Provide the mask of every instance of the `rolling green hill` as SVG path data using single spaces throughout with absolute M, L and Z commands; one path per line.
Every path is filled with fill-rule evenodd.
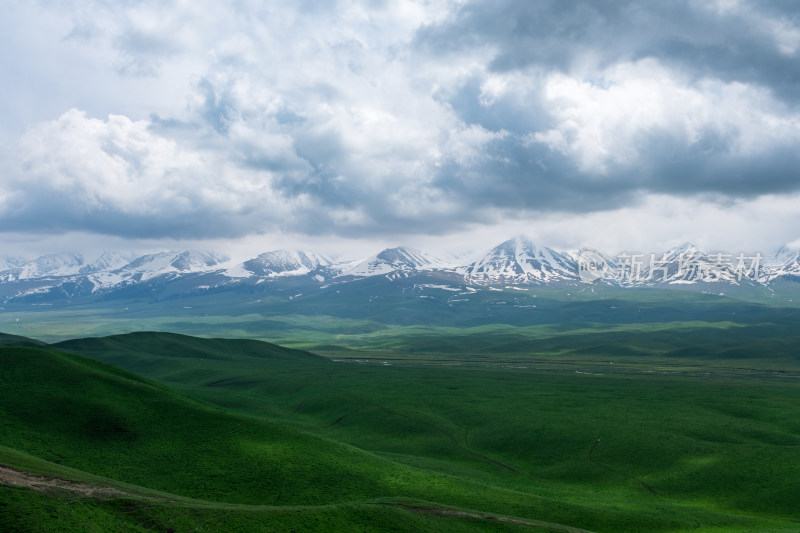
M 509 509 L 529 507 L 519 495 L 469 482 L 466 494 L 463 481 L 412 469 L 343 444 L 259 419 L 227 413 L 207 404 L 199 403 L 135 375 L 98 362 L 52 350 L 29 348 L 4 348 L 0 350 L 1 378 L 2 462 L 47 470 L 48 462 L 113 480 L 173 494 L 153 502 L 139 494 L 132 503 L 81 500 L 77 510 L 70 506 L 77 531 L 84 519 L 114 523 L 136 512 L 141 515 L 145 527 L 153 514 L 175 516 L 173 499 L 183 502 L 186 496 L 214 503 L 191 506 L 198 516 L 219 522 L 225 514 L 242 514 L 246 524 L 249 515 L 265 515 L 254 523 L 289 523 L 298 528 L 306 520 L 329 516 L 329 525 L 365 526 L 372 520 L 387 527 L 400 513 L 410 514 L 399 507 L 373 504 L 363 510 L 366 501 L 416 496 L 462 503 L 481 503 L 471 492 L 490 494 L 499 507 Z M 64 506 L 64 495 L 25 493 L 19 489 L 3 487 L 2 525 L 43 530 L 72 521 L 71 517 L 42 512 L 43 508 Z M 409 524 L 424 524 L 443 515 L 417 516 Z M 38 514 L 42 524 L 30 524 L 25 513 Z
M 0 333 L 0 346 L 46 346 L 46 343 L 32 339 L 17 335 L 11 335 L 3 333 Z
M 569 530 L 566 526 L 596 531 L 797 530 L 796 498 L 800 468 L 800 407 L 797 381 L 783 376 L 640 372 L 633 367 L 600 373 L 577 368 L 427 360 L 339 362 L 259 342 L 203 339 L 167 334 L 142 333 L 97 339 L 79 339 L 51 347 L 0 347 L 0 447 L 0 464 L 103 486 L 123 487 L 123 494 L 79 498 L 65 490 L 38 492 L 6 484 L 0 486 L 0 525 L 45 524 L 28 530 L 79 528 L 83 522 L 109 525 L 103 530 L 202 530 L 206 528 L 356 530 Z M 115 366 L 65 353 L 65 349 L 113 362 Z M 73 500 L 68 514 L 55 511 Z

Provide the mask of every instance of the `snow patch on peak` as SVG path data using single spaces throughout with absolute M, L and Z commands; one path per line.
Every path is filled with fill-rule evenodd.
M 145 280 L 169 273 L 181 273 L 181 274 L 212 271 L 220 268 L 227 258 L 213 252 L 187 251 L 178 252 L 172 251 L 144 255 L 111 272 L 126 277 L 137 275 L 140 280 Z
M 577 264 L 574 258 L 567 254 L 545 247 L 537 247 L 530 239 L 519 236 L 504 242 L 488 251 L 483 257 L 461 270 L 465 277 L 473 281 L 487 283 L 511 282 L 516 283 L 544 283 L 558 281 L 572 281 L 577 280 Z
M 26 262 L 15 269 L 16 279 L 30 279 L 46 277 L 62 277 L 77 274 L 84 264 L 84 260 L 82 256 L 78 254 L 68 253 L 58 253 L 45 255 L 31 261 Z
M 776 265 L 781 266 L 800 261 L 800 249 L 786 245 L 779 248 L 774 255 L 770 263 Z
M 313 270 L 331 265 L 331 260 L 325 256 L 312 252 L 300 250 L 276 250 L 260 254 L 256 258 L 245 261 L 242 265 L 243 269 L 255 275 L 263 277 L 288 276 L 302 275 L 307 274 Z
M 104 271 L 115 270 L 124 266 L 136 258 L 134 254 L 115 251 L 105 251 L 96 259 L 91 263 L 85 265 L 78 271 L 82 274 L 89 274 Z
M 396 272 L 406 272 L 430 270 L 442 265 L 441 261 L 420 251 L 403 247 L 386 249 L 346 270 L 343 275 L 359 277 L 365 277 L 388 274 Z
M 693 244 L 687 241 L 679 245 L 673 247 L 666 251 L 667 257 L 673 258 L 682 255 L 695 255 L 701 253 L 699 249 Z
M 29 260 L 19 257 L 0 257 L 0 272 L 13 269 L 25 264 Z
M 790 245 L 786 245 L 779 248 L 771 259 L 767 263 L 768 272 L 767 275 L 768 279 L 772 279 L 784 276 L 789 276 L 796 277 L 800 276 L 800 249 Z
M 129 258 L 124 255 L 113 252 L 104 253 L 97 261 L 87 266 L 87 270 L 83 272 L 94 285 L 94 291 L 98 290 L 144 282 L 165 275 L 177 276 L 182 275 L 217 271 L 224 268 L 223 263 L 229 259 L 214 252 L 198 251 L 170 251 L 147 254 L 126 262 Z M 103 263 L 108 263 L 108 268 L 102 268 L 98 267 Z M 93 270 L 88 269 L 95 266 L 98 268 Z
M 213 252 L 203 251 L 186 251 L 178 253 L 170 263 L 170 265 L 180 272 L 205 272 L 229 260 L 228 258 Z

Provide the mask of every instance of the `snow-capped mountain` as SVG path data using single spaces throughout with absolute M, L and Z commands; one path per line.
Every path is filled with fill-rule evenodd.
M 322 267 L 331 267 L 332 261 L 326 257 L 312 252 L 297 250 L 278 250 L 260 254 L 256 258 L 245 261 L 243 265 L 244 269 L 257 276 L 266 277 L 287 276 L 304 275 Z
M 18 267 L 27 262 L 27 260 L 23 258 L 15 257 L 0 257 L 0 273 Z
M 469 265 L 458 270 L 467 280 L 478 283 L 532 283 L 537 284 L 578 280 L 577 262 L 573 257 L 546 247 L 538 247 L 523 237 L 516 237 L 491 249 L 480 259 Z
M 767 263 L 767 275 L 769 281 L 780 278 L 789 277 L 797 279 L 800 278 L 800 249 L 783 246 L 776 253 Z
M 58 253 L 56 254 L 49 254 L 30 261 L 25 262 L 15 267 L 0 273 L 0 279 L 5 281 L 35 279 L 49 277 L 60 277 L 77 274 L 84 264 L 84 260 L 82 256 L 78 254 L 66 253 Z
M 166 274 L 206 272 L 218 268 L 227 260 L 227 258 L 212 252 L 184 251 L 182 252 L 166 252 L 144 255 L 117 269 L 111 271 L 111 273 L 127 276 L 139 276 L 139 279 L 144 280 Z
M 145 282 L 163 276 L 173 278 L 183 275 L 210 272 L 220 270 L 228 258 L 212 252 L 190 251 L 162 252 L 141 256 L 119 267 L 114 268 L 119 262 L 119 258 L 110 254 L 105 254 L 97 261 L 108 261 L 112 266 L 107 269 L 94 271 L 86 277 L 95 285 L 95 290 L 105 289 Z
M 630 253 L 617 255 L 623 272 L 623 281 L 632 284 L 642 283 L 653 284 L 677 284 L 723 282 L 737 284 L 750 281 L 754 281 L 762 267 L 760 258 L 742 253 L 736 254 L 721 252 L 703 252 L 691 243 L 685 243 L 660 254 L 640 254 Z
M 417 250 L 401 247 L 382 250 L 378 254 L 367 259 L 344 271 L 341 275 L 357 277 L 366 277 L 380 275 L 387 275 L 395 273 L 401 274 L 430 270 L 442 266 L 442 262 L 435 258 Z
M 586 251 L 563 252 L 537 245 L 522 236 L 504 242 L 475 258 L 443 261 L 420 251 L 402 247 L 386 249 L 364 260 L 338 262 L 309 251 L 279 250 L 263 253 L 244 262 L 233 264 L 226 257 L 212 252 L 190 251 L 158 252 L 137 257 L 117 252 L 105 252 L 88 264 L 79 254 L 64 253 L 46 255 L 33 260 L 3 259 L 0 264 L 0 302 L 25 300 L 52 301 L 99 294 L 106 298 L 114 295 L 158 297 L 166 291 L 172 296 L 210 290 L 281 290 L 286 287 L 301 286 L 307 291 L 317 283 L 321 289 L 330 281 L 337 283 L 352 283 L 379 275 L 392 283 L 412 282 L 416 286 L 468 286 L 541 285 L 579 287 L 588 282 L 621 287 L 657 287 L 709 291 L 709 284 L 737 287 L 737 291 L 762 288 L 773 290 L 777 282 L 794 284 L 800 281 L 800 249 L 783 247 L 773 256 L 764 257 L 759 253 L 705 252 L 688 243 L 659 253 L 622 252 L 612 256 L 599 251 L 592 251 L 595 263 L 603 265 L 603 271 L 594 277 L 579 271 L 579 265 L 585 263 Z
M 121 268 L 131 262 L 137 257 L 133 254 L 111 251 L 105 251 L 94 261 L 81 267 L 78 273 L 85 274 L 90 274 L 98 272 L 109 271 L 115 270 Z

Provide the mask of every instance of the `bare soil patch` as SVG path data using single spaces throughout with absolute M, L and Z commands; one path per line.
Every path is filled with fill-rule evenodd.
M 63 490 L 88 497 L 108 499 L 127 495 L 126 493 L 117 489 L 107 486 L 92 485 L 63 479 L 58 477 L 42 476 L 19 470 L 12 467 L 0 464 L 0 483 L 28 488 L 40 492 L 50 492 L 54 490 Z

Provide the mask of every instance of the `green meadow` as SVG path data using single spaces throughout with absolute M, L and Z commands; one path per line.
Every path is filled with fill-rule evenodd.
M 213 307 L 202 299 L 99 307 L 8 310 L 0 315 L 8 334 L 0 336 L 0 530 L 7 531 L 647 531 L 800 531 L 800 341 L 796 309 L 708 296 L 672 295 L 659 307 L 641 297 L 584 299 L 537 296 L 539 314 L 517 321 L 515 312 L 497 312 L 498 323 L 478 323 L 479 306 L 517 294 L 513 291 L 486 292 L 474 309 L 415 322 L 403 318 L 428 301 L 408 300 L 389 321 L 391 302 L 346 313 L 316 308 L 317 314 L 265 313 L 257 300 Z M 37 483 L 13 482 L 12 476 L 37 476 Z M 284 347 L 257 339 L 277 338 Z
M 1 463 L 27 471 L 121 489 L 124 494 L 105 498 L 78 497 L 62 490 L 40 492 L 4 485 L 2 525 L 11 530 L 82 529 L 87 522 L 102 530 L 212 530 L 224 527 L 251 529 L 335 529 L 536 530 L 649 531 L 716 530 L 725 531 L 796 530 L 800 437 L 798 383 L 788 376 L 641 372 L 634 368 L 599 373 L 560 367 L 548 368 L 406 360 L 404 365 L 376 360 L 336 361 L 255 341 L 208 340 L 168 334 L 138 334 L 70 341 L 47 347 L 3 347 Z M 25 344 L 14 337 L 5 344 Z

